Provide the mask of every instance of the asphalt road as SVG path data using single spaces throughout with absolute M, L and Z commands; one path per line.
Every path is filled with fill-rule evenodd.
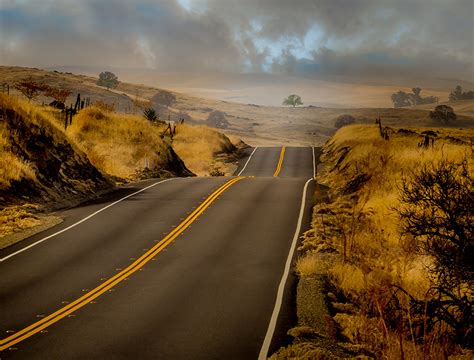
M 60 225 L 0 252 L 0 339 L 0 359 L 257 359 L 266 339 L 271 353 L 286 341 L 285 331 L 295 323 L 291 295 L 296 280 L 293 274 L 282 278 L 298 225 L 302 226 L 300 233 L 308 227 L 313 190 L 311 181 L 306 191 L 304 210 L 300 215 L 304 187 L 314 170 L 312 148 L 257 148 L 250 158 L 243 159 L 236 173 L 242 176 L 237 178 L 180 178 L 163 182 L 149 181 L 131 186 L 106 199 L 64 212 L 65 221 Z M 284 291 L 280 312 L 275 307 L 279 286 Z M 268 324 L 277 319 L 274 331 Z

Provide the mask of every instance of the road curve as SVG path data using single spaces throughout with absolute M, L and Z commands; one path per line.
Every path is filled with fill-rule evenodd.
M 311 148 L 287 148 L 281 160 L 281 148 L 257 148 L 248 162 L 245 158 L 237 172 L 247 177 L 237 181 L 227 178 L 191 178 L 175 179 L 153 186 L 110 207 L 78 225 L 0 263 L 0 329 L 3 339 L 21 337 L 21 331 L 64 308 L 112 279 L 148 253 L 173 231 L 180 234 L 157 253 L 149 256 L 145 264 L 95 299 L 39 331 L 10 346 L 0 354 L 0 358 L 29 359 L 104 359 L 152 358 L 175 359 L 252 359 L 258 357 L 275 307 L 276 296 L 298 221 L 304 183 L 313 175 L 313 152 Z M 1 260 L 29 245 L 70 226 L 117 200 L 111 198 L 64 212 L 65 223 L 0 252 Z M 285 296 L 270 351 L 283 342 L 286 329 L 295 321 L 291 317 L 291 298 Z M 303 229 L 308 226 L 313 189 L 309 188 L 306 197 Z M 124 190 L 120 197 L 152 185 L 157 181 L 147 181 Z M 195 209 L 203 211 L 181 232 L 182 225 Z M 295 280 L 291 275 L 285 283 L 286 292 L 290 292 Z M 282 166 L 277 179 L 273 176 L 280 160 Z M 230 185 L 219 193 L 214 191 L 230 181 Z

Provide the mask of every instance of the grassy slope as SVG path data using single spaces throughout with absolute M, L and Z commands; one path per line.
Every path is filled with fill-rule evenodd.
M 401 240 L 399 219 L 395 211 L 399 204 L 399 188 L 404 176 L 410 176 L 410 171 L 443 159 L 455 162 L 466 160 L 471 172 L 474 167 L 471 144 L 474 139 L 474 129 L 437 129 L 438 135 L 434 148 L 426 149 L 418 148 L 418 142 L 423 138 L 420 134 L 423 129 L 412 129 L 416 133 L 406 134 L 394 129 L 388 142 L 382 139 L 376 126 L 355 125 L 342 128 L 325 146 L 323 157 L 325 171 L 318 176 L 318 181 L 331 187 L 330 202 L 317 204 L 313 211 L 312 229 L 306 233 L 300 251 L 304 254 L 297 264 L 297 269 L 301 277 L 300 283 L 321 274 L 321 262 L 329 257 L 325 273 L 329 278 L 333 293 L 326 296 L 334 319 L 346 341 L 345 349 L 363 351 L 378 358 L 400 358 L 400 340 L 393 331 L 386 329 L 377 307 L 388 303 L 390 292 L 386 289 L 389 284 L 400 286 L 418 299 L 424 299 L 431 284 L 424 266 L 431 260 L 413 252 L 413 246 Z M 409 341 L 410 334 L 403 340 L 404 358 L 437 358 L 444 352 L 442 335 L 429 337 L 430 346 L 425 349 Z M 309 341 L 299 337 L 293 347 L 282 350 L 276 358 L 284 358 L 288 354 L 297 352 L 303 359 L 307 351 L 315 348 L 315 340 Z M 370 179 L 356 187 L 353 180 L 364 174 L 370 175 Z M 321 309 L 304 309 L 306 318 Z M 312 333 L 307 328 L 305 334 Z M 342 260 L 345 251 L 346 261 Z M 314 296 L 305 292 L 305 296 Z
M 163 135 L 164 125 L 153 125 L 141 116 L 106 111 L 96 107 L 86 108 L 74 117 L 73 124 L 65 130 L 57 110 L 29 103 L 15 96 L 0 95 L 0 186 L 0 238 L 19 230 L 39 225 L 43 216 L 38 214 L 41 208 L 38 203 L 60 202 L 64 207 L 90 197 L 99 191 L 112 188 L 114 184 L 105 177 L 126 180 L 134 180 L 145 177 L 191 175 L 182 160 L 189 164 L 190 169 L 200 175 L 208 175 L 215 167 L 228 174 L 234 171 L 231 165 L 215 161 L 218 154 L 232 154 L 236 149 L 227 137 L 215 130 L 201 126 L 178 125 L 174 141 Z M 145 171 L 145 164 L 151 169 Z
M 352 114 L 362 123 L 372 123 L 376 117 L 381 116 L 385 125 L 435 126 L 429 120 L 428 113 L 433 107 L 417 109 L 367 108 L 352 109 L 305 107 L 294 109 L 290 108 L 250 105 L 195 97 L 179 93 L 175 93 L 177 100 L 170 109 L 163 110 L 162 117 L 166 117 L 170 114 L 172 120 L 176 120 L 180 111 L 185 112 L 197 121 L 204 121 L 212 110 L 219 110 L 226 113 L 231 126 L 225 133 L 238 135 L 245 141 L 253 145 L 279 145 L 283 144 L 304 145 L 322 145 L 335 131 L 333 124 L 335 120 L 339 115 L 347 113 Z M 74 92 L 68 102 L 73 102 L 75 94 L 79 92 L 84 96 L 115 104 L 119 110 L 133 112 L 133 100 L 136 96 L 141 99 L 150 99 L 158 89 L 150 86 L 122 83 L 112 91 L 108 91 L 95 85 L 96 78 L 82 75 L 50 72 L 32 69 L 15 67 L 0 67 L 0 78 L 4 81 L 11 83 L 30 75 L 39 80 L 54 85 L 70 89 Z M 459 109 L 460 119 L 455 125 L 459 127 L 474 127 L 474 120 L 472 111 L 474 102 Z M 49 99 L 38 99 L 43 102 Z

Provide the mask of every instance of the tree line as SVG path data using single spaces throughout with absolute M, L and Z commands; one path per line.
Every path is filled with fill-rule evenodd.
M 414 105 L 430 104 L 439 102 L 439 98 L 435 96 L 422 97 L 421 94 L 422 89 L 418 87 L 412 88 L 411 94 L 401 90 L 391 95 L 391 99 L 393 103 L 395 108 L 407 107 Z M 474 99 L 474 91 L 470 91 L 464 92 L 461 86 L 459 85 L 450 93 L 449 98 L 450 101 L 467 100 Z
M 463 92 L 462 87 L 459 85 L 450 93 L 449 98 L 450 101 L 465 100 L 467 100 L 474 99 L 474 91 L 471 91 Z
M 418 87 L 414 87 L 416 88 L 412 88 L 412 93 L 408 93 L 401 90 L 391 95 L 391 99 L 393 103 L 395 108 L 405 107 L 415 105 L 428 104 L 437 103 L 440 98 L 433 96 L 422 97 L 421 94 L 422 89 Z

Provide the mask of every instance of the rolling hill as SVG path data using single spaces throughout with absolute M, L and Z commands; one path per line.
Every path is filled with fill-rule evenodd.
M 433 127 L 439 125 L 429 120 L 429 112 L 435 105 L 403 109 L 368 107 L 364 108 L 327 108 L 312 106 L 296 108 L 286 108 L 279 106 L 265 106 L 253 104 L 245 104 L 197 97 L 175 92 L 176 101 L 168 107 L 160 107 L 158 111 L 162 119 L 175 121 L 183 117 L 194 123 L 205 123 L 210 113 L 216 110 L 222 112 L 229 124 L 227 128 L 221 130 L 225 133 L 238 136 L 251 145 L 322 145 L 335 131 L 334 122 L 337 117 L 343 114 L 351 114 L 361 123 L 373 123 L 376 117 L 381 117 L 384 125 L 397 126 Z M 83 97 L 90 97 L 92 101 L 102 101 L 114 105 L 117 110 L 128 113 L 140 112 L 134 106 L 134 100 L 150 100 L 160 89 L 154 87 L 121 82 L 117 88 L 109 91 L 96 85 L 97 78 L 64 72 L 17 67 L 1 66 L 0 71 L 0 81 L 11 84 L 30 75 L 36 80 L 55 86 L 71 90 L 73 94 L 67 101 L 72 104 L 78 92 Z M 474 127 L 474 119 L 471 104 L 454 105 L 459 115 L 457 122 L 452 126 L 469 128 Z M 51 101 L 46 98 L 38 98 L 39 103 Z

